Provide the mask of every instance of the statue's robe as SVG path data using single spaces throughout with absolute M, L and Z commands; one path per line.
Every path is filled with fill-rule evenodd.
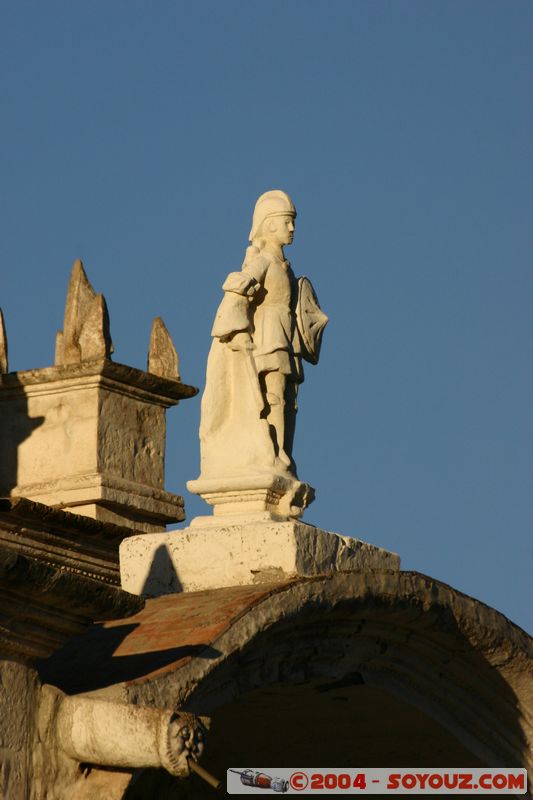
M 274 443 L 264 411 L 267 398 L 260 399 L 259 375 L 271 371 L 280 371 L 294 384 L 290 397 L 295 398 L 294 386 L 303 381 L 300 339 L 296 324 L 297 283 L 288 262 L 281 261 L 272 255 L 250 246 L 241 272 L 230 273 L 223 286 L 224 296 L 216 315 L 212 331 L 213 341 L 208 359 L 205 391 L 202 400 L 200 432 L 201 448 L 201 478 L 205 479 L 265 473 L 287 473 L 287 469 L 276 456 Z M 237 334 L 247 332 L 252 339 L 253 349 L 247 352 L 231 349 L 230 342 Z

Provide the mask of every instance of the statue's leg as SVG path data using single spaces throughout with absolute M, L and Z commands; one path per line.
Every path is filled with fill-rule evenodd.
M 291 465 L 295 475 L 297 474 L 296 466 L 292 454 L 296 420 L 298 387 L 297 383 L 287 378 L 285 390 L 284 394 L 285 398 L 284 421 L 285 427 L 285 433 L 284 448 L 285 452 L 291 461 Z
M 281 462 L 290 468 L 291 464 L 291 459 L 286 450 L 285 445 L 285 404 L 286 375 L 279 371 L 271 371 L 264 374 L 264 378 L 268 408 L 267 419 L 271 427 L 275 436 L 277 449 L 277 455 Z

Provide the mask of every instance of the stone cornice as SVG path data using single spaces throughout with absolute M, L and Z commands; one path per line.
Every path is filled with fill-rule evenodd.
M 6 523 L 19 524 L 25 527 L 35 525 L 41 533 L 48 531 L 65 534 L 71 534 L 78 537 L 82 534 L 92 537 L 99 537 L 105 540 L 117 540 L 117 545 L 124 538 L 132 534 L 131 528 L 101 521 L 50 507 L 24 497 L 6 497 L 0 499 L 0 525 Z
M 64 365 L 0 374 L 0 389 L 8 391 L 23 388 L 27 391 L 47 391 L 47 384 L 68 381 L 82 382 L 95 377 L 101 385 L 111 384 L 116 391 L 121 385 L 128 394 L 142 394 L 151 398 L 152 402 L 156 402 L 166 407 L 177 404 L 179 400 L 195 396 L 198 392 L 197 388 L 183 383 L 178 380 L 163 377 L 105 359 L 97 359 L 76 364 Z
M 118 543 L 131 532 L 126 528 L 51 509 L 23 498 L 0 500 L 0 650 L 4 655 L 23 660 L 48 657 L 69 638 L 97 619 L 112 619 L 133 613 L 143 608 L 143 601 L 121 590 L 118 560 Z

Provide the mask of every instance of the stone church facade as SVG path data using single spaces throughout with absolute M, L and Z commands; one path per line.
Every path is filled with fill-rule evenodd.
M 216 527 L 203 517 L 184 531 L 166 534 L 166 526 L 185 519 L 183 498 L 164 490 L 165 410 L 198 393 L 181 381 L 177 354 L 162 320 L 154 320 L 146 372 L 113 362 L 106 302 L 91 286 L 80 262 L 75 263 L 69 285 L 63 330 L 58 334 L 54 367 L 9 373 L 5 327 L 0 327 L 0 797 L 9 800 L 126 800 L 214 797 L 216 779 L 225 780 L 226 769 L 238 764 L 462 767 L 533 767 L 533 646 L 529 636 L 496 610 L 426 575 L 401 570 L 399 556 L 370 545 L 250 506 L 251 523 L 223 517 Z M 273 504 L 286 487 L 279 481 L 268 487 L 250 484 L 238 502 Z

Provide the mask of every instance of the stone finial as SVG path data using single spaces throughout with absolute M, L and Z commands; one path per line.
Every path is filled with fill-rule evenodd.
M 169 332 L 164 323 L 161 317 L 156 317 L 153 321 L 151 332 L 148 359 L 148 372 L 162 377 L 180 380 L 179 370 L 178 355 Z
M 102 294 L 97 295 L 88 279 L 81 261 L 76 259 L 73 266 L 66 299 L 63 331 L 59 331 L 56 337 L 56 346 L 55 365 L 75 364 L 98 358 L 109 358 L 113 350 L 109 329 L 109 319 L 105 300 Z
M 149 359 L 150 373 L 110 361 L 111 343 L 107 310 L 103 295 L 95 293 L 79 261 L 74 264 L 67 294 L 64 328 L 57 337 L 55 366 L 0 375 L 0 496 L 23 497 L 107 523 L 112 523 L 140 532 L 156 532 L 164 530 L 167 524 L 181 521 L 185 518 L 183 498 L 164 489 L 164 472 L 166 426 L 165 411 L 183 399 L 195 396 L 199 390 L 178 380 L 178 358 L 162 320 L 155 320 Z M 0 373 L 8 366 L 0 317 Z
M 0 374 L 8 372 L 8 350 L 7 337 L 4 319 L 2 310 L 0 307 Z
M 79 345 L 81 349 L 82 360 L 89 360 L 99 358 L 108 358 L 112 351 L 112 346 L 109 328 L 109 317 L 106 302 L 104 296 L 100 293 L 95 296 L 91 304 L 86 318 L 81 330 L 79 337 Z

